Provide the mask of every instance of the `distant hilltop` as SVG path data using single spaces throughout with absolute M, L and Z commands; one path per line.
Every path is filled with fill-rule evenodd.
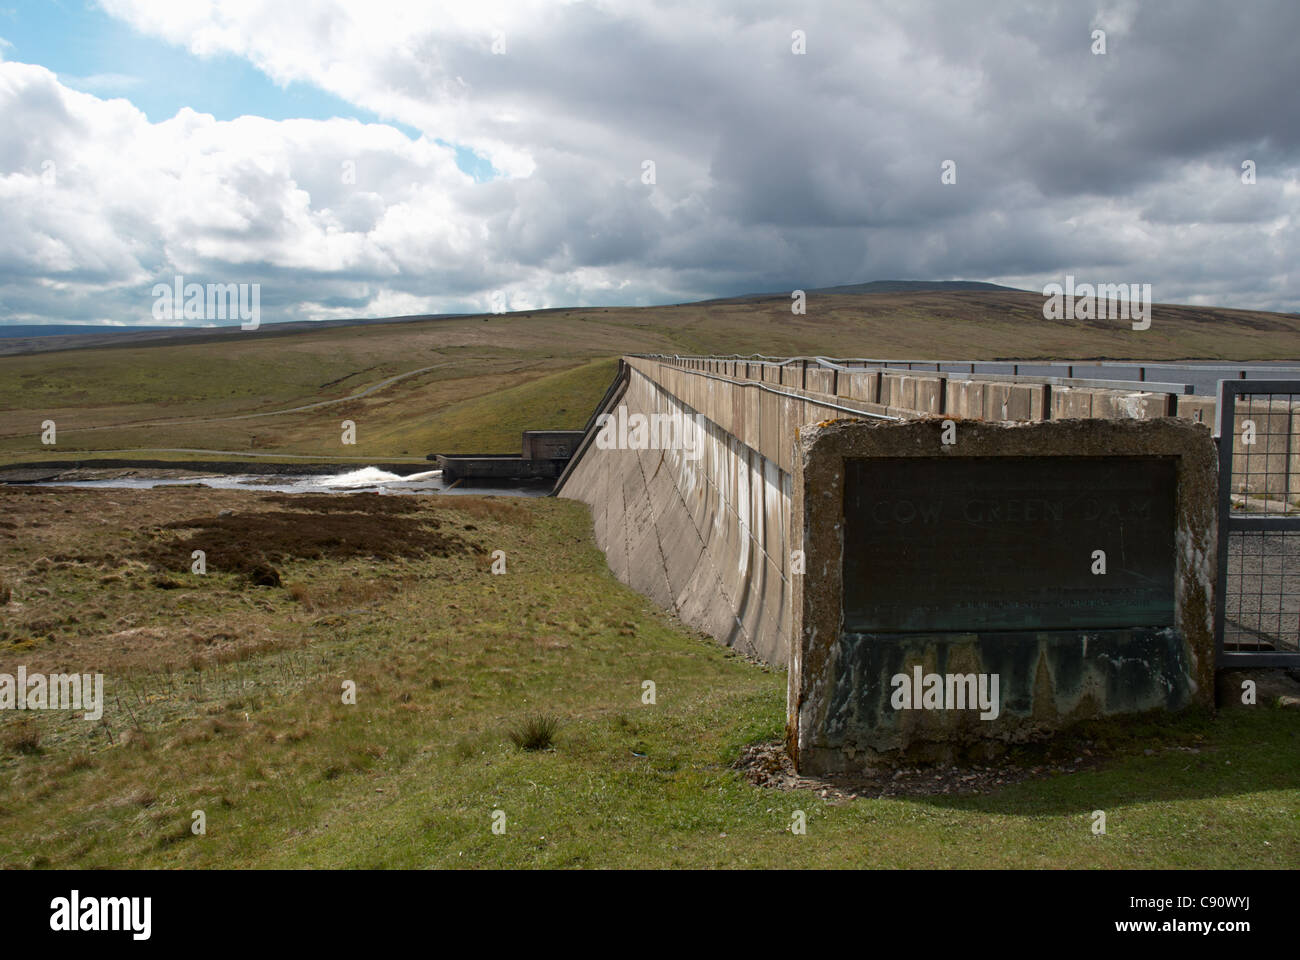
M 8 324 L 0 323 L 0 337 L 38 337 L 80 335 L 98 335 L 122 332 L 159 331 L 177 328 L 171 327 L 149 326 L 118 324 L 86 324 L 53 322 L 46 324 Z
M 118 334 L 129 335 L 152 334 L 148 339 L 198 332 L 209 334 L 229 333 L 237 324 L 227 326 L 207 325 L 203 326 L 126 324 L 92 324 L 65 322 L 54 322 L 42 324 L 0 322 L 0 338 L 38 338 L 76 335 L 103 338 Z M 868 282 L 810 289 L 805 292 L 822 295 L 833 294 L 870 294 L 981 291 L 1026 292 L 992 283 L 973 281 L 878 280 Z M 480 314 L 449 313 L 377 318 L 351 318 L 315 321 L 283 321 L 266 324 L 282 332 L 352 325 L 456 318 Z M 775 293 L 747 294 L 703 301 L 709 303 L 725 300 L 744 300 L 778 296 L 789 297 L 789 290 Z M 609 309 L 613 307 L 591 306 L 587 307 L 555 307 L 542 309 L 565 311 Z M 103 341 L 85 341 L 84 346 Z M 527 314 L 543 311 L 520 311 Z M 4 350 L 0 355 L 14 351 Z
M 558 344 L 574 341 L 583 356 L 611 356 L 630 353 L 750 354 L 917 357 L 938 356 L 977 359 L 1042 357 L 1046 358 L 1294 360 L 1300 347 L 1300 314 L 1156 302 L 1149 329 L 1138 336 L 1130 324 L 1077 316 L 1045 317 L 1045 294 L 977 280 L 882 280 L 817 288 L 802 286 L 810 304 L 806 315 L 791 314 L 793 286 L 776 292 L 655 306 L 552 307 L 494 313 L 265 322 L 255 331 L 242 331 L 239 325 L 156 329 L 100 326 L 76 335 L 69 325 L 0 328 L 0 357 L 83 349 L 273 341 L 287 336 L 336 345 L 351 336 L 408 338 L 408 349 L 395 348 L 392 374 L 403 371 L 410 343 L 449 345 L 487 352 L 505 348 L 558 356 Z
M 1029 291 L 987 282 L 958 280 L 944 281 L 916 280 L 878 280 L 867 282 L 816 288 L 804 288 L 808 295 L 851 295 L 916 293 L 995 292 L 1025 293 Z M 773 296 L 789 297 L 790 290 L 748 294 L 719 299 L 738 300 L 768 298 Z
M 944 292 L 971 291 L 1004 291 L 1025 292 L 1020 289 L 987 282 L 958 280 L 948 281 L 902 280 L 878 280 L 869 282 L 825 287 L 810 291 L 820 294 L 859 294 L 921 292 L 927 291 Z

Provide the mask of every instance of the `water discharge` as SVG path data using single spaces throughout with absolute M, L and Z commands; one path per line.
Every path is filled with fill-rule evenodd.
M 372 467 L 367 467 L 330 477 L 321 478 L 316 481 L 322 487 L 344 488 L 370 487 L 388 483 L 401 482 L 416 482 L 442 476 L 442 470 L 433 470 L 404 476 Z
M 150 489 L 155 487 L 203 485 L 215 489 L 237 489 L 289 493 L 336 493 L 374 492 L 384 494 L 457 494 L 524 496 L 546 496 L 552 487 L 547 482 L 509 481 L 444 486 L 440 469 L 402 475 L 369 466 L 359 469 L 332 475 L 247 474 L 197 476 L 185 479 L 134 476 L 98 479 L 54 480 L 31 484 L 35 486 L 58 486 L 84 488 L 123 488 Z

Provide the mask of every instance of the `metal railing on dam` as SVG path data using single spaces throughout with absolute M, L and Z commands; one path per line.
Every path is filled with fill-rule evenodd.
M 975 419 L 1016 420 L 1110 417 L 1145 419 L 1160 416 L 1175 416 L 1213 424 L 1218 380 L 1276 377 L 1280 370 L 1300 379 L 1300 364 L 1281 366 L 1274 364 L 1199 364 L 1069 361 L 1057 363 L 1002 361 L 895 360 L 864 358 L 832 358 L 823 356 L 775 357 L 758 354 L 746 356 L 643 355 L 679 368 L 808 389 L 818 393 L 868 400 L 876 413 L 893 405 L 898 416 L 941 413 Z M 980 402 L 989 396 L 1020 398 L 1002 406 Z M 1084 371 L 1114 372 L 1115 377 L 1075 376 Z M 1180 374 L 1178 380 L 1148 379 L 1163 372 Z M 1028 389 L 1003 392 L 1006 385 Z
M 1039 416 L 1012 416 L 1011 419 L 1052 419 L 1053 408 L 1049 400 L 1053 387 L 1062 396 L 1073 396 L 1064 416 L 1091 415 L 1091 410 L 1078 410 L 1080 396 L 1096 396 L 1073 391 L 1114 391 L 1129 396 L 1135 393 L 1166 395 L 1163 411 L 1151 415 L 1177 415 L 1178 398 L 1194 396 L 1196 387 L 1192 383 L 1075 377 L 1072 363 L 1057 366 L 1066 376 L 1022 371 L 1019 364 L 987 364 L 1007 368 L 1011 372 L 979 371 L 980 361 L 895 361 L 854 358 L 829 358 L 821 356 L 779 358 L 756 355 L 748 358 L 648 355 L 644 358 L 662 361 L 684 369 L 722 374 L 734 378 L 763 380 L 835 395 L 854 396 L 854 378 L 873 373 L 877 378 L 865 381 L 866 390 L 856 390 L 857 398 L 888 406 L 891 399 L 914 400 L 896 389 L 901 384 L 919 383 L 934 394 L 918 398 L 926 406 L 922 412 L 977 416 L 988 411 L 956 410 L 960 399 L 955 396 L 952 404 L 945 403 L 949 384 L 1009 384 L 1043 387 L 1044 402 Z M 1213 398 L 1206 398 L 1208 405 L 1187 403 L 1187 410 L 1213 409 Z M 845 389 L 841 390 L 840 378 L 846 378 Z M 912 409 L 912 404 L 904 402 L 902 409 Z M 917 378 L 902 381 L 898 377 Z
M 686 359 L 736 360 L 773 362 L 783 365 L 814 361 L 825 367 L 855 368 L 868 367 L 916 373 L 930 372 L 1000 378 L 1008 376 L 1033 381 L 1066 383 L 1075 382 L 1081 386 L 1133 389 L 1134 384 L 1142 384 L 1155 389 L 1214 396 L 1220 379 L 1300 379 L 1300 362 L 1275 362 L 1251 361 L 1235 364 L 1159 361 L 1129 361 L 961 360 L 800 357 L 770 357 L 762 354 L 740 355 L 734 354 L 703 357 L 680 357 Z

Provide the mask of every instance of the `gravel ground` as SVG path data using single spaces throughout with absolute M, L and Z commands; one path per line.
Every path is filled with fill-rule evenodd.
M 1225 600 L 1225 644 L 1239 644 L 1241 649 L 1270 648 L 1296 652 L 1300 638 L 1300 531 L 1278 532 L 1241 531 L 1233 534 L 1229 543 L 1227 588 Z

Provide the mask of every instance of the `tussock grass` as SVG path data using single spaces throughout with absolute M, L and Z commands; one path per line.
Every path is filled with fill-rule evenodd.
M 554 743 L 554 739 L 559 728 L 559 718 L 549 714 L 533 714 L 526 717 L 509 731 L 509 738 L 514 745 L 524 751 L 538 751 L 550 749 Z
M 11 753 L 22 755 L 34 755 L 41 752 L 40 747 L 42 736 L 40 728 L 34 720 L 24 719 L 9 724 L 3 735 L 5 750 Z

